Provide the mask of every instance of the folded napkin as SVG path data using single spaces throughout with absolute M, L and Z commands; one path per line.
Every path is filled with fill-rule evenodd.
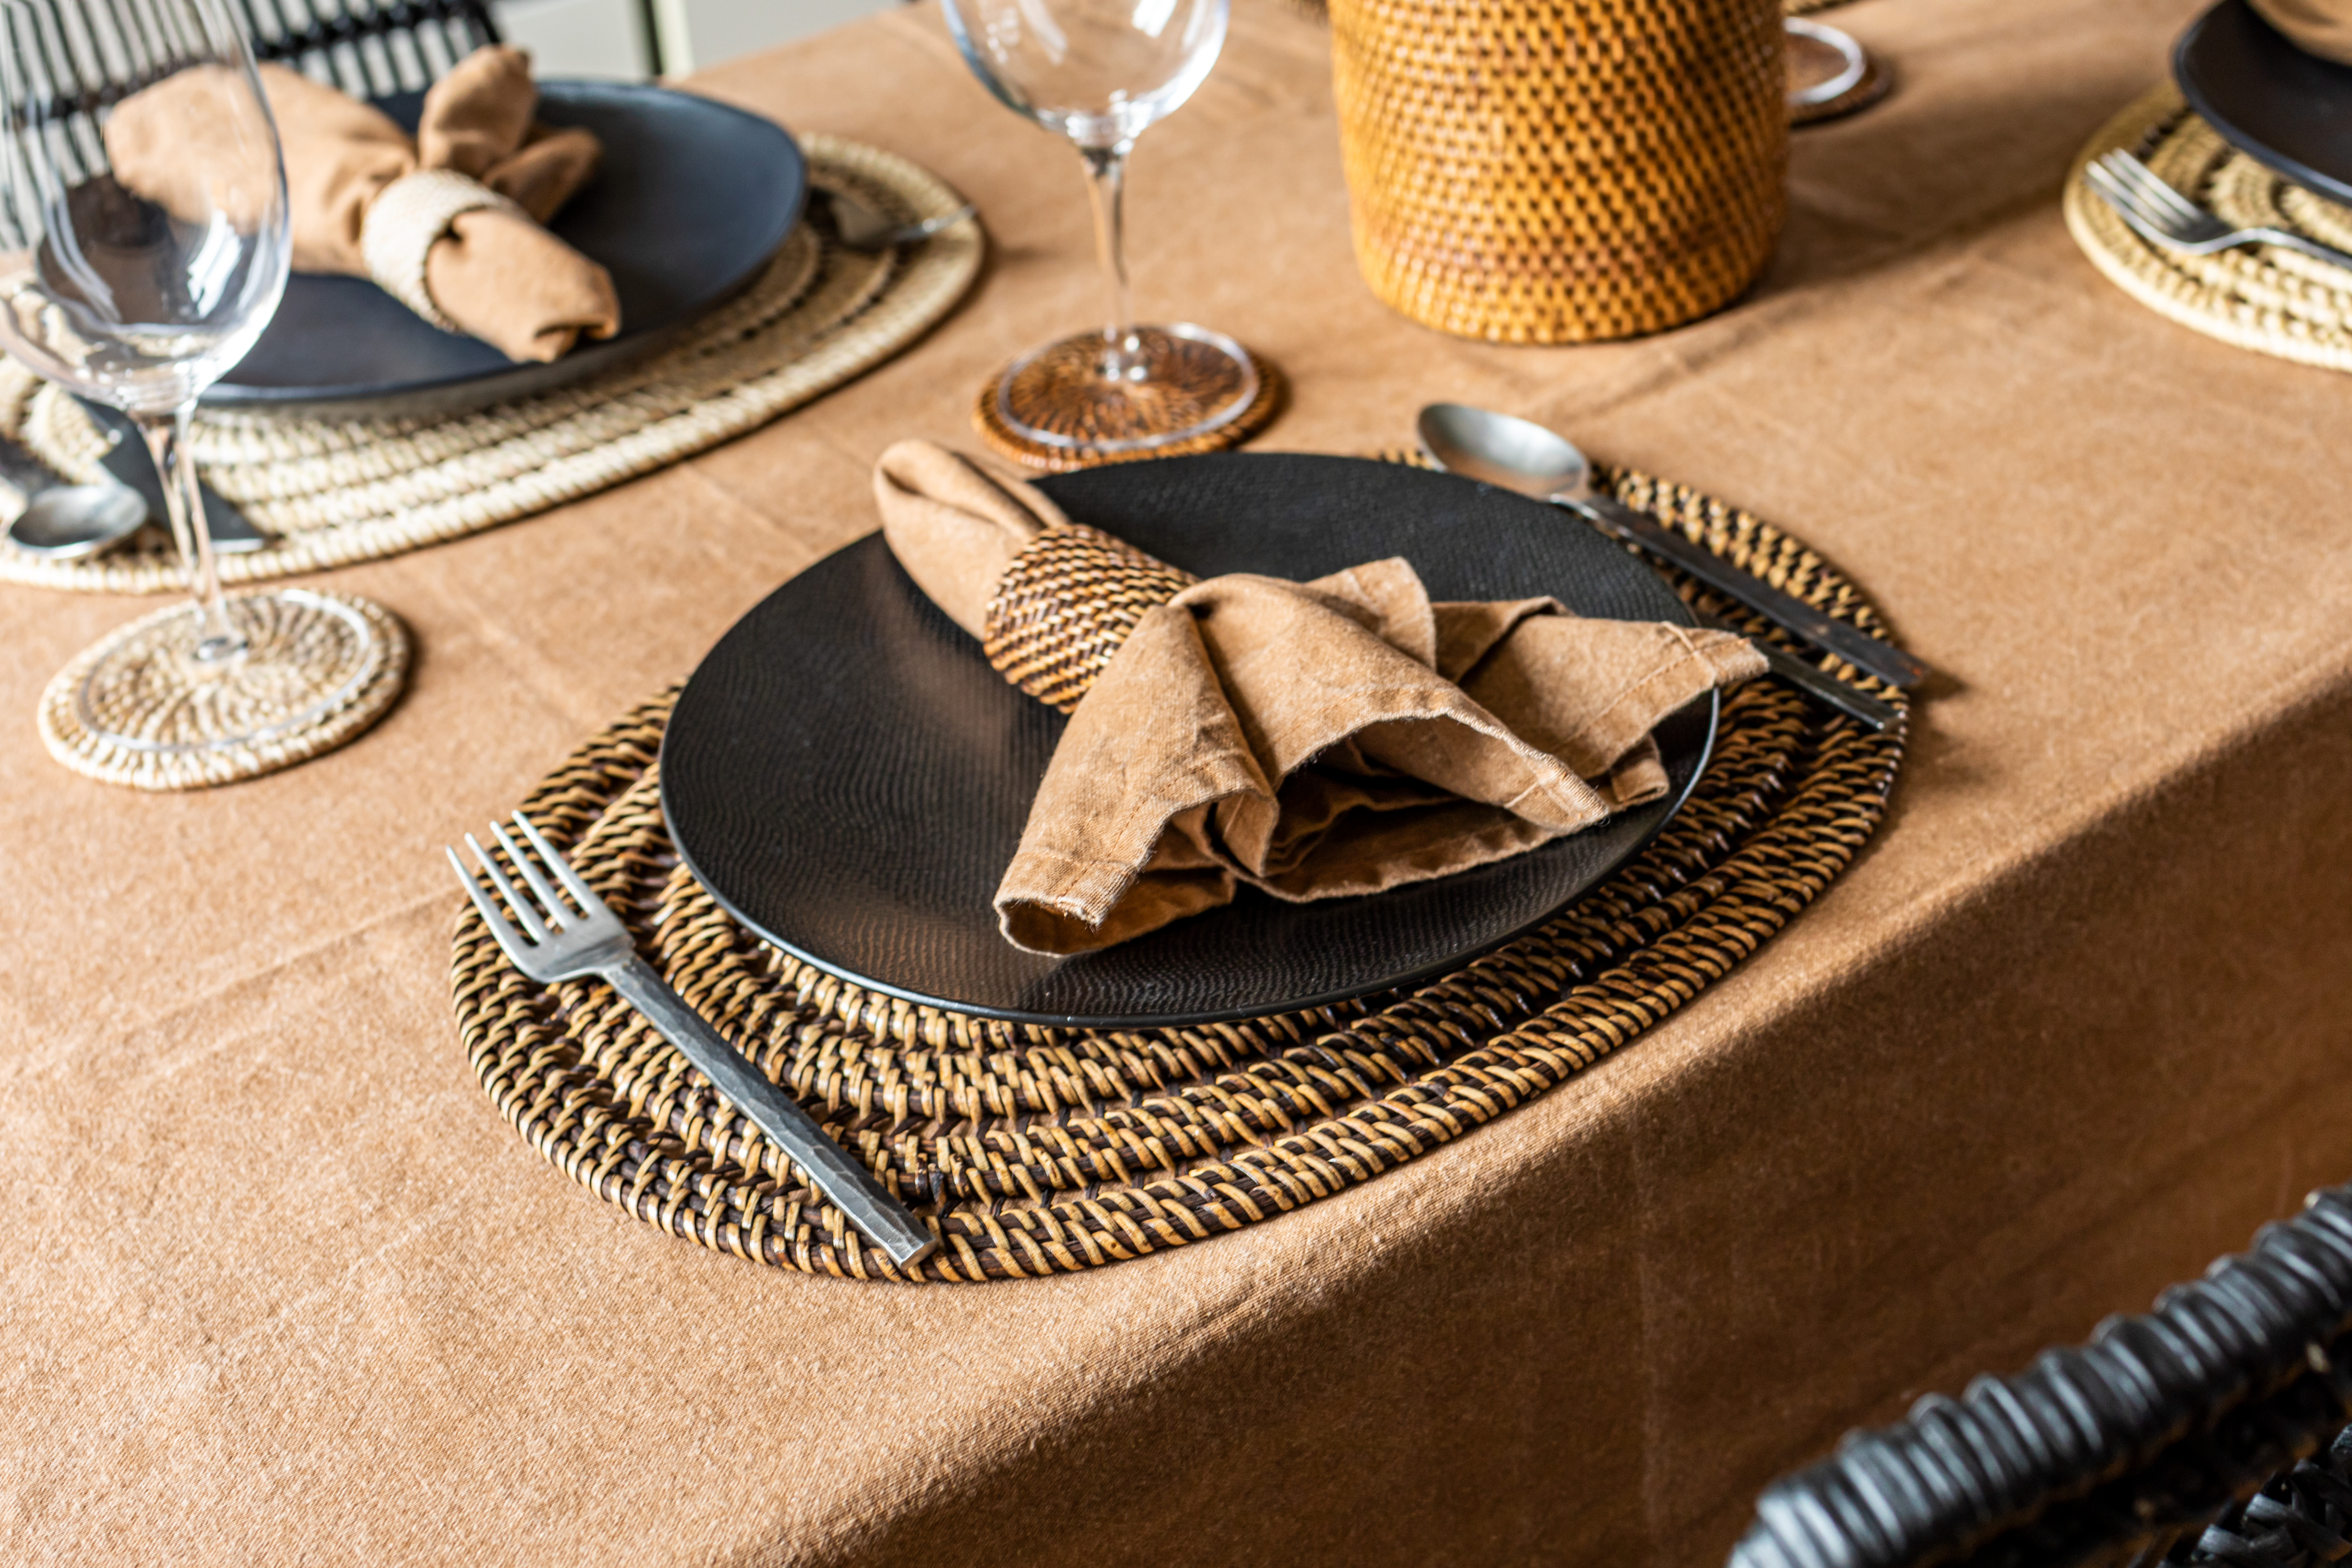
M 1697 695 L 1762 673 L 1763 657 L 1736 635 L 1667 625 L 1576 618 L 1551 598 L 1480 604 L 1432 602 L 1409 562 L 1391 557 L 1305 584 L 1241 574 L 1200 582 L 1097 531 L 1074 524 L 1029 485 L 997 481 L 943 447 L 907 441 L 885 452 L 874 478 L 887 541 L 909 574 L 1017 686 L 1071 714 L 993 901 L 1006 939 L 1024 950 L 1061 955 L 1101 949 L 1231 900 L 1244 883 L 1292 901 L 1372 892 L 1514 856 L 1664 794 L 1668 781 L 1650 731 Z
M 2352 0 L 2252 0 L 2254 9 L 2303 50 L 2339 63 L 2352 64 Z
M 436 326 L 478 336 L 517 360 L 553 361 L 583 337 L 607 339 L 620 329 L 619 304 L 608 272 L 541 226 L 596 172 L 602 147 L 590 132 L 535 124 L 537 95 L 524 51 L 497 45 L 478 48 L 426 92 L 415 141 L 382 112 L 285 67 L 264 64 L 258 71 L 284 149 L 296 269 L 371 278 Z M 215 66 L 181 72 L 122 101 L 105 123 L 103 139 L 118 181 L 183 217 L 211 212 L 203 162 L 184 155 L 188 145 L 233 142 L 240 132 L 202 76 Z

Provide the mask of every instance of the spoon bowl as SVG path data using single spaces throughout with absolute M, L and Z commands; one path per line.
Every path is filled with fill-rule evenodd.
M 1591 463 L 1575 445 L 1549 428 L 1507 415 L 1460 404 L 1433 404 L 1421 410 L 1416 426 L 1423 451 L 1444 470 L 1542 500 L 1577 500 L 1591 495 Z
M 57 486 L 38 493 L 9 528 L 9 539 L 20 549 L 56 559 L 70 559 L 99 553 L 122 540 L 145 523 L 149 514 L 146 502 L 134 489 L 117 482 Z

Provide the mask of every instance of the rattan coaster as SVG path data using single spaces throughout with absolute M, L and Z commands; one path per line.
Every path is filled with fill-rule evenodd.
M 1107 1031 L 1028 1027 L 914 1005 L 844 983 L 758 941 L 732 921 L 682 866 L 663 826 L 656 760 L 674 692 L 650 701 L 591 739 L 521 803 L 637 933 L 641 950 L 697 1007 L 940 1231 L 944 1246 L 912 1272 L 925 1280 L 978 1281 L 1081 1269 L 1213 1237 L 1374 1179 L 1545 1092 L 1680 1007 L 1777 931 L 1852 860 L 1876 826 L 1904 750 L 1901 728 L 1878 736 L 1813 709 L 1781 685 L 1759 680 L 1731 694 L 1709 767 L 1677 817 L 1637 859 L 1540 930 L 1435 983 L 1327 1009 L 1195 1027 Z M 454 1008 L 477 1074 L 499 1110 L 543 1157 L 599 1196 L 670 1234 L 774 1267 L 866 1279 L 905 1279 L 793 1173 L 776 1152 L 600 981 L 539 987 L 506 962 L 469 904 L 454 929 Z M 1770 524 L 1689 490 L 1624 472 L 1613 490 L 1788 591 L 1874 632 L 1884 626 L 1853 584 Z M 1763 626 L 1685 582 L 1676 586 L 1751 634 Z M 1904 694 L 1864 681 L 1899 707 Z
M 451 418 L 347 420 L 206 413 L 197 420 L 191 446 L 205 479 L 277 541 L 263 550 L 220 558 L 221 577 L 231 583 L 261 581 L 396 554 L 521 518 L 669 465 L 760 426 L 894 356 L 948 314 L 976 277 L 985 243 L 977 219 L 967 219 L 895 256 L 850 253 L 803 224 L 760 279 L 656 357 L 549 394 Z M 955 191 L 911 163 L 860 143 L 814 134 L 801 139 L 814 186 L 850 190 L 869 206 L 909 220 L 944 215 L 963 205 Z M 92 479 L 109 447 L 79 405 L 9 362 L 0 362 L 0 426 L 77 482 Z M 167 541 L 151 532 L 131 547 L 88 561 L 53 561 L 0 544 L 0 580 L 105 592 L 184 592 L 186 577 Z
M 37 714 L 40 734 L 52 755 L 69 769 L 100 781 L 152 792 L 212 787 L 259 776 L 331 751 L 359 735 L 389 710 L 404 688 L 411 650 L 406 628 L 383 606 L 356 596 L 299 588 L 229 597 L 228 608 L 257 658 L 213 668 L 192 657 L 198 620 L 193 605 L 176 605 L 123 626 L 76 658 L 46 688 Z M 299 682 L 265 668 L 269 655 L 304 655 Z M 289 715 L 256 735 L 256 712 Z
M 2287 181 L 2224 142 L 2211 127 L 2189 111 L 2177 89 L 2168 83 L 2147 93 L 2101 128 L 2078 156 L 2064 190 L 2063 207 L 2068 228 L 2094 265 L 2126 291 L 2158 312 L 2206 335 L 2284 359 L 2340 370 L 2352 369 L 2352 272 L 2270 246 L 2241 247 L 2208 256 L 2191 256 L 2144 240 L 2090 190 L 2083 172 L 2095 157 L 2117 148 L 2135 153 L 2160 178 L 2237 226 L 2266 226 L 2299 231 L 2339 247 L 2352 248 L 2352 211 Z
M 1257 392 L 1237 416 L 1223 426 L 1192 438 L 1144 450 L 1107 452 L 1094 447 L 1059 447 L 1042 443 L 1006 424 L 1000 406 L 1000 390 L 1017 366 L 1010 364 L 982 384 L 974 402 L 971 422 L 991 449 L 1038 472 L 1058 472 L 1109 463 L 1191 455 L 1230 449 L 1244 444 L 1263 431 L 1281 410 L 1287 387 L 1278 368 L 1262 355 L 1244 350 L 1258 375 Z M 1047 367 L 1047 373 L 1059 368 L 1066 384 L 1084 379 L 1086 365 Z M 1069 396 L 1067 385 L 1057 390 Z M 1034 375 L 1040 366 L 1028 367 Z M 1043 395 L 1051 399 L 1055 389 Z

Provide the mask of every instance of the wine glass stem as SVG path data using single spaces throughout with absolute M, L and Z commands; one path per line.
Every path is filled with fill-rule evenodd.
M 1126 162 L 1133 142 L 1123 141 L 1106 147 L 1079 147 L 1087 170 L 1097 244 L 1107 286 L 1103 373 L 1108 379 L 1124 380 L 1138 363 L 1139 347 L 1133 329 L 1129 278 L 1124 255 L 1122 193 Z
M 191 408 L 184 405 L 168 415 L 134 414 L 161 482 L 171 529 L 182 558 L 190 564 L 193 594 L 201 622 L 195 657 L 205 662 L 226 661 L 244 652 L 247 641 L 229 618 L 220 585 L 208 521 L 203 508 L 194 463 L 187 449 Z

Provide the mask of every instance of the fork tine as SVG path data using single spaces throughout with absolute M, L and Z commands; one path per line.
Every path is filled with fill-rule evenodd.
M 2192 224 L 2209 216 L 2184 195 L 2134 156 L 2119 151 L 2110 153 L 2103 160 L 2127 187 L 2136 190 L 2155 215 L 2170 216 L 2179 224 Z
M 2116 177 L 2100 164 L 2094 163 L 2085 170 L 2085 178 L 2095 194 L 2127 221 L 2136 221 L 2144 216 L 2144 210 L 2136 193 L 2122 184 Z
M 2103 177 L 2095 165 L 2088 179 L 2094 192 L 2114 210 L 2133 231 L 2153 245 L 2175 248 L 2182 243 L 2182 238 L 2160 215 L 2151 213 L 2135 192 L 2122 186 L 2110 177 Z
M 523 899 L 472 833 L 467 833 L 464 838 L 483 870 L 497 888 L 513 914 L 534 943 L 547 941 L 549 931 L 527 900 Z
M 454 847 L 445 846 L 445 852 L 454 871 L 493 935 L 503 949 L 520 945 L 521 939 L 507 918 L 501 913 L 473 875 L 467 871 Z
M 552 847 L 524 814 L 517 811 L 512 818 L 551 869 L 555 871 L 583 913 L 592 913 L 604 906 L 597 894 L 577 873 L 565 858 Z
M 494 822 L 491 830 L 511 862 L 537 897 L 542 913 L 551 928 L 561 929 L 576 922 L 576 919 L 530 857 L 524 853 L 502 826 Z

